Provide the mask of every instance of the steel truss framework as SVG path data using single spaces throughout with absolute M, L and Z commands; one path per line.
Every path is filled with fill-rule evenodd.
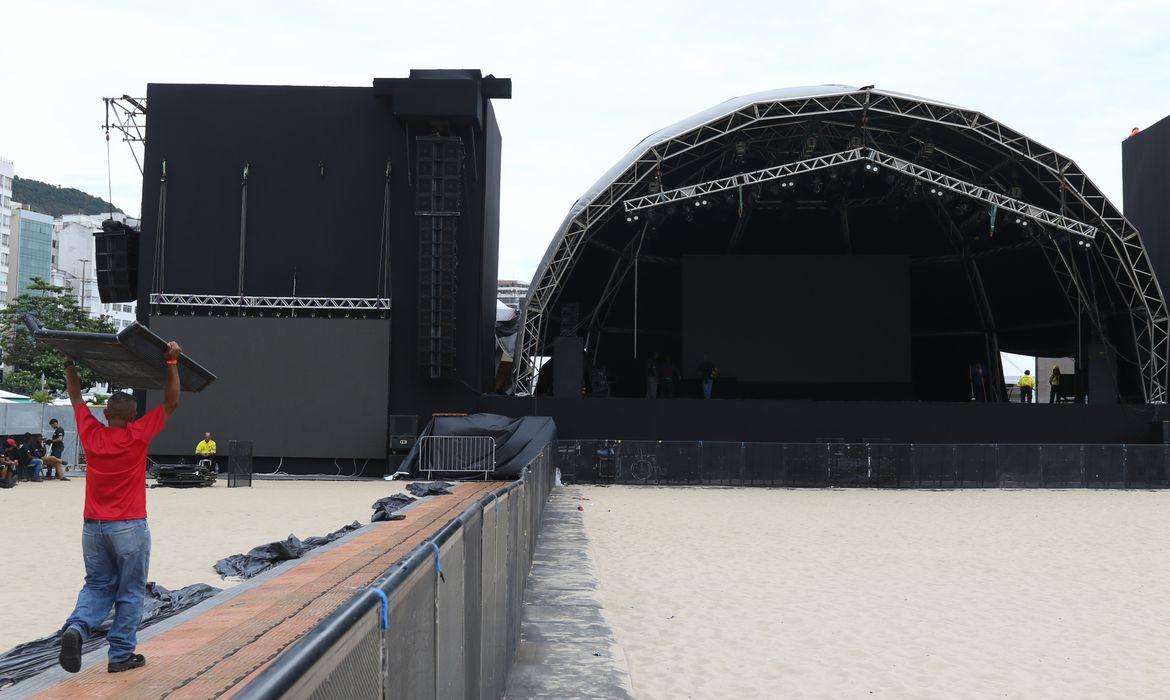
M 888 142 L 929 144 L 919 125 L 940 128 L 1002 155 L 1003 161 L 1023 168 L 1037 185 L 1062 204 L 1060 215 L 1092 227 L 1101 234 L 1089 255 L 1099 256 L 1129 317 L 1145 401 L 1152 403 L 1166 402 L 1170 339 L 1166 303 L 1136 229 L 1070 159 L 979 112 L 899 94 L 869 89 L 828 88 L 820 95 L 768 98 L 742 103 L 699 124 L 642 144 L 626 168 L 576 205 L 554 240 L 554 247 L 536 274 L 525 303 L 513 389 L 518 395 L 532 392 L 535 375 L 535 360 L 561 287 L 577 263 L 583 242 L 619 211 L 624 200 L 649 194 L 651 180 L 689 167 L 701 181 L 706 167 L 725 158 L 735 138 L 758 141 L 769 137 L 794 139 L 811 133 L 810 124 L 815 124 L 818 136 L 828 139 L 847 139 L 847 145 L 858 147 L 854 139 L 881 146 Z M 974 185 L 994 180 L 997 167 L 981 168 L 964 160 L 960 154 L 933 147 L 932 163 Z M 910 125 L 906 129 L 869 128 L 869 120 L 874 116 L 895 118 Z
M 333 311 L 369 311 L 384 312 L 390 309 L 391 303 L 389 299 L 383 298 L 304 297 L 274 296 L 250 296 L 195 294 L 155 293 L 150 295 L 150 304 L 161 307 L 211 308 L 257 310 L 310 310 Z
M 105 105 L 105 119 L 104 128 L 108 142 L 111 129 L 120 133 L 123 141 L 127 143 L 141 175 L 143 171 L 142 161 L 137 150 L 145 140 L 146 98 L 134 98 L 124 94 L 122 97 L 102 98 Z
M 802 160 L 653 194 L 624 200 L 623 205 L 626 212 L 632 212 L 750 185 L 789 178 L 801 174 L 857 162 L 865 162 L 892 170 L 949 191 L 994 205 L 1042 224 L 1090 239 L 1095 236 L 1097 228 L 1033 205 L 870 148 L 857 148 L 850 150 Z

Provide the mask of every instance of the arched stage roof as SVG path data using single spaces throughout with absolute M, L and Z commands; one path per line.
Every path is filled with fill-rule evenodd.
M 1064 316 L 1086 320 L 1134 375 L 1134 399 L 1152 403 L 1166 401 L 1168 340 L 1166 304 L 1137 231 L 1073 161 L 975 110 L 891 91 L 837 85 L 823 85 L 766 91 L 732 99 L 655 132 L 638 143 L 577 200 L 558 229 L 534 277 L 525 305 L 513 389 L 521 395 L 533 390 L 534 358 L 544 353 L 567 288 L 581 304 L 579 327 L 597 345 L 615 298 L 628 293 L 628 273 L 637 263 L 676 260 L 644 247 L 646 231 L 672 227 L 676 203 L 723 193 L 739 193 L 738 215 L 723 213 L 731 231 L 728 251 L 742 244 L 746 205 L 772 197 L 776 206 L 790 213 L 808 203 L 784 202 L 785 190 L 776 195 L 777 182 L 810 180 L 821 193 L 821 173 L 855 172 L 858 165 L 885 173 L 889 188 L 864 198 L 846 192 L 853 177 L 836 193 L 842 209 L 876 205 L 913 220 L 902 227 L 929 229 L 952 247 L 946 252 L 909 240 L 923 263 L 946 257 L 966 270 L 981 328 L 995 330 L 994 310 L 1006 297 L 982 289 L 997 284 L 992 275 L 979 280 L 982 261 L 1028 255 L 1050 270 L 1046 282 L 1064 299 Z M 918 201 L 920 185 L 940 194 L 940 201 L 905 206 L 921 212 L 906 215 L 897 200 Z M 1003 223 L 990 236 L 974 234 L 989 211 Z M 1044 292 L 1020 288 L 1013 299 L 1044 297 Z M 1036 349 L 1045 343 L 1021 333 L 1017 341 Z M 934 224 L 914 223 L 928 212 Z M 1041 303 L 1040 313 L 1055 313 Z

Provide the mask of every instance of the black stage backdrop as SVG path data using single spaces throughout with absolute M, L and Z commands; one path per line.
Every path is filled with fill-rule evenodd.
M 721 376 L 754 382 L 812 383 L 817 382 L 879 383 L 908 383 L 911 378 L 911 336 L 909 260 L 900 256 L 685 256 L 683 260 L 683 373 L 694 374 L 705 354 L 719 367 Z
M 211 431 L 224 455 L 230 439 L 253 441 L 256 457 L 344 458 L 381 459 L 386 455 L 390 321 L 377 319 L 249 318 L 187 316 L 151 317 L 151 329 L 162 337 L 177 340 L 190 355 L 219 376 L 216 382 L 199 394 L 183 394 L 180 407 L 151 447 L 152 455 L 190 455 L 204 431 Z M 158 404 L 163 392 L 148 392 L 149 408 Z

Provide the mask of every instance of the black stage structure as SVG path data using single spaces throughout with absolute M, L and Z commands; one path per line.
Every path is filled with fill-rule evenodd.
M 220 443 L 246 439 L 254 444 L 255 470 L 373 476 L 385 473 L 395 447 L 404 451 L 431 413 L 474 411 L 478 395 L 492 388 L 501 140 L 491 100 L 511 97 L 511 81 L 468 70 L 414 71 L 404 79 L 375 79 L 371 87 L 324 87 L 152 84 L 134 107 L 145 119 L 143 222 L 136 295 L 139 321 L 214 366 L 221 380 L 204 394 L 188 397 L 154 446 L 160 457 L 189 455 L 202 432 L 211 431 Z M 161 399 L 148 391 L 146 404 Z
M 763 92 L 731 100 L 650 135 L 606 173 L 568 212 L 538 270 L 525 305 L 512 397 L 484 397 L 481 408 L 511 415 L 552 414 L 561 436 L 582 439 L 818 441 L 1122 443 L 1161 442 L 1161 408 L 1167 393 L 1167 318 L 1165 300 L 1142 241 L 1167 235 L 1165 228 L 1139 233 L 1070 159 L 976 111 L 885 90 L 828 85 Z M 1064 382 L 1074 406 L 1009 406 L 999 352 L 1075 359 L 1076 372 Z M 682 375 L 674 400 L 646 400 L 646 366 L 655 357 L 672 356 Z M 700 400 L 697 366 L 705 355 L 721 369 L 712 401 Z M 986 395 L 973 402 L 975 364 L 988 376 Z M 550 361 L 535 379 L 539 357 Z

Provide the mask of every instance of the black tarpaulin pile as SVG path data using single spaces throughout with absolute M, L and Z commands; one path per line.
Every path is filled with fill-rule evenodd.
M 374 512 L 371 518 L 371 522 L 376 522 L 398 520 L 404 519 L 405 515 L 395 512 L 415 501 L 417 499 L 405 494 L 393 494 L 393 495 L 379 499 L 371 506 Z
M 398 471 L 409 473 L 417 469 L 418 457 L 422 437 L 433 436 L 491 436 L 495 442 L 495 470 L 490 474 L 493 479 L 502 480 L 518 478 L 522 470 L 534 460 L 545 446 L 556 440 L 556 425 L 551 417 L 531 416 L 515 418 L 492 414 L 474 414 L 468 416 L 446 417 L 435 417 L 426 426 L 409 454 Z
M 350 531 L 360 528 L 361 524 L 356 521 L 324 536 L 309 537 L 302 541 L 292 534 L 284 540 L 257 546 L 245 554 L 235 554 L 221 559 L 215 563 L 214 570 L 223 577 L 237 577 L 241 579 L 249 579 L 275 566 L 283 561 L 301 558 L 307 552 L 337 539 Z
M 0 656 L 0 689 L 6 688 L 35 675 L 57 664 L 60 647 L 61 631 L 51 635 L 19 645 Z M 139 629 L 143 629 L 153 624 L 171 617 L 213 596 L 222 590 L 205 584 L 195 584 L 173 591 L 150 581 L 146 587 L 146 594 L 143 605 L 143 614 Z M 92 631 L 82 648 L 84 654 L 106 645 L 106 634 L 112 622 L 112 611 L 98 628 Z
M 438 495 L 450 495 L 449 489 L 453 484 L 442 481 L 432 481 L 430 482 L 421 482 L 411 483 L 406 486 L 407 491 L 419 498 L 427 496 Z

